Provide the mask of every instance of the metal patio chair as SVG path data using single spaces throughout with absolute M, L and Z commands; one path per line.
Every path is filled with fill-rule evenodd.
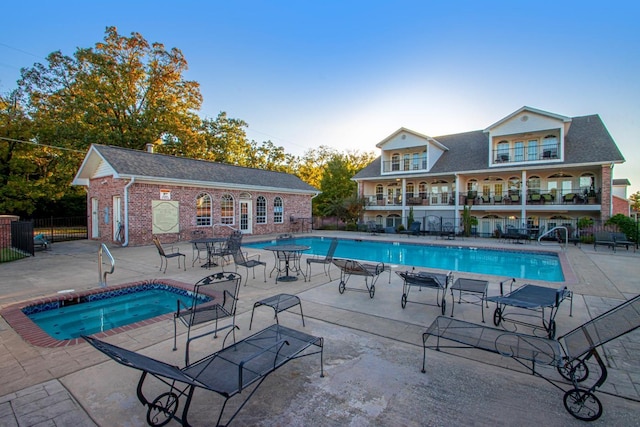
M 177 324 L 179 320 L 187 329 L 187 333 L 185 353 L 185 364 L 189 365 L 189 346 L 192 340 L 213 334 L 215 339 L 219 331 L 231 328 L 228 333 L 233 333 L 235 343 L 235 318 L 239 288 L 242 278 L 239 274 L 231 272 L 220 272 L 202 278 L 194 285 L 191 306 L 186 306 L 181 300 L 177 300 L 177 309 L 173 316 L 174 330 L 174 343 L 173 350 L 177 351 Z M 198 335 L 192 336 L 192 327 L 214 321 L 214 329 L 206 332 L 199 331 Z M 219 320 L 231 318 L 231 322 L 223 326 L 219 326 Z
M 180 268 L 180 256 L 183 260 L 183 267 L 186 272 L 186 255 L 179 252 L 179 249 L 171 247 L 171 252 L 167 253 L 164 249 L 162 245 L 157 236 L 153 236 L 152 238 L 155 245 L 158 251 L 161 261 L 160 270 L 162 270 L 164 264 L 164 272 L 165 274 L 168 264 L 168 259 L 173 258 L 178 258 L 178 268 Z

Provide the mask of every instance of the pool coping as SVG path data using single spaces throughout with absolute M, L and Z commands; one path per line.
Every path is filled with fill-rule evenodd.
M 524 244 L 517 248 L 505 247 L 496 247 L 480 245 L 461 245 L 453 243 L 441 244 L 431 242 L 427 243 L 423 242 L 410 242 L 388 241 L 411 245 L 441 247 L 476 249 L 501 252 L 533 253 L 543 255 L 554 255 L 558 257 L 561 272 L 563 276 L 564 280 L 555 281 L 545 280 L 539 280 L 545 283 L 559 283 L 568 285 L 572 285 L 578 283 L 577 277 L 570 264 L 565 251 L 552 249 L 545 249 L 538 247 L 527 247 Z M 243 246 L 258 250 L 262 250 L 262 248 L 253 246 L 268 243 L 275 243 L 277 239 L 273 239 L 263 240 L 259 239 L 248 243 Z M 371 239 L 339 237 L 339 240 L 365 241 L 369 242 L 384 243 L 385 241 Z M 301 238 L 316 238 L 329 240 L 333 238 L 328 236 L 297 236 Z M 495 275 L 486 273 L 470 272 L 463 271 L 464 274 Z M 534 280 L 539 279 L 530 279 L 520 278 L 521 281 Z M 440 269 L 435 267 L 420 267 L 423 268 Z M 366 262 L 373 262 L 370 260 L 362 260 Z
M 98 288 L 81 291 L 67 292 L 34 300 L 24 301 L 14 304 L 0 310 L 0 314 L 14 331 L 25 341 L 35 346 L 49 348 L 55 348 L 71 346 L 86 342 L 81 338 L 59 340 L 52 337 L 33 322 L 22 310 L 26 307 L 35 305 L 75 299 L 125 288 L 154 284 L 165 285 L 189 291 L 193 290 L 194 285 L 170 279 L 150 279 L 110 286 L 105 288 Z M 173 317 L 173 313 L 167 313 L 162 315 L 132 323 L 91 335 L 98 338 L 104 338 L 169 319 Z

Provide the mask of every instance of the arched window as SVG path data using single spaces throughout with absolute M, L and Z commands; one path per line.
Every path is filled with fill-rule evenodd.
M 377 186 L 376 184 L 376 200 L 378 201 L 382 201 L 384 198 L 384 188 L 382 184 L 378 184 Z
M 274 199 L 274 223 L 283 223 L 283 201 L 281 197 L 277 196 Z
M 262 196 L 258 196 L 256 200 L 256 223 L 259 224 L 265 224 L 267 221 L 267 217 L 266 198 Z
M 392 161 L 391 159 L 392 167 L 392 171 L 399 171 L 400 169 L 400 156 L 398 153 L 394 153 L 392 156 Z
M 427 183 L 423 181 L 419 183 L 419 190 L 418 188 L 420 198 L 425 199 L 427 198 L 428 188 Z
M 414 184 L 412 183 L 408 183 L 407 182 L 405 192 L 406 190 L 406 197 L 409 198 L 413 198 L 414 196 Z
M 554 135 L 548 135 L 543 139 L 542 155 L 543 159 L 558 159 L 558 138 Z
M 515 195 L 519 195 L 520 191 L 520 179 L 517 177 L 510 177 L 508 181 L 508 192 L 509 196 Z
M 540 177 L 536 176 L 530 176 L 527 181 L 527 185 L 528 193 L 531 194 L 540 194 L 541 184 L 541 182 Z
M 503 162 L 508 162 L 509 160 L 509 142 L 505 140 L 498 142 L 497 147 L 496 158 L 496 162 L 500 163 Z
M 210 195 L 206 193 L 200 193 L 196 199 L 196 226 L 212 226 L 212 200 Z
M 221 198 L 221 224 L 233 225 L 235 222 L 235 217 L 234 200 L 232 195 L 228 194 L 224 194 Z

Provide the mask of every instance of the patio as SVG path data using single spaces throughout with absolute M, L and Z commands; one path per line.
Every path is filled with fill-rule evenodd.
M 337 269 L 332 283 L 319 267 L 309 282 L 276 283 L 259 277 L 240 289 L 238 311 L 239 339 L 251 334 L 249 323 L 254 302 L 284 291 L 301 298 L 307 327 L 302 328 L 299 313 L 280 312 L 279 323 L 325 338 L 325 378 L 320 378 L 317 361 L 303 359 L 290 364 L 269 377 L 236 419 L 236 425 L 407 425 L 504 424 L 517 419 L 520 425 L 583 425 L 564 410 L 561 393 L 515 366 L 510 360 L 469 351 L 457 355 L 430 351 L 426 375 L 421 373 L 421 333 L 440 312 L 438 308 L 413 304 L 401 309 L 402 280 L 393 273 L 391 284 L 379 280 L 374 300 L 361 293 L 338 294 Z M 138 377 L 85 344 L 58 348 L 39 348 L 28 344 L 0 319 L 0 425 L 31 425 L 49 420 L 58 425 L 144 425 L 146 412 L 134 395 Z M 565 284 L 575 292 L 573 317 L 569 317 L 568 305 L 561 307 L 557 317 L 559 335 L 621 301 L 640 292 L 639 252 L 594 250 L 591 245 L 569 246 L 565 252 L 570 276 Z M 80 290 L 98 287 L 96 260 L 98 243 L 88 241 L 60 243 L 33 258 L 0 265 L 0 307 L 70 289 Z M 604 405 L 604 415 L 592 425 L 636 425 L 640 406 L 640 331 L 636 331 L 605 347 L 610 376 L 599 395 Z M 160 263 L 155 247 L 110 248 L 117 264 L 114 274 L 108 277 L 109 285 L 159 277 L 194 283 L 208 273 L 197 266 L 184 271 L 171 264 L 165 276 L 157 271 Z M 170 318 L 109 337 L 110 342 L 182 367 L 183 351 L 172 352 L 172 324 Z M 189 417 L 196 426 L 210 422 L 210 406 L 222 403 L 216 395 L 196 392 Z M 221 348 L 222 340 L 202 339 L 192 344 L 192 357 L 201 357 Z M 480 310 L 469 303 L 458 305 L 456 298 L 455 317 L 480 323 Z M 274 323 L 273 310 L 255 310 L 252 332 Z M 514 247 L 512 243 L 498 244 L 492 239 L 457 239 L 455 245 Z M 497 295 L 500 276 L 463 276 L 489 280 L 489 295 Z M 390 236 L 371 236 L 362 232 L 362 239 L 385 239 Z M 446 244 L 451 242 L 419 237 L 432 244 Z M 187 254 L 189 243 L 177 244 Z M 420 296 L 432 301 L 431 291 Z M 545 250 L 559 250 L 558 246 L 544 246 Z M 262 250 L 264 259 L 273 259 Z

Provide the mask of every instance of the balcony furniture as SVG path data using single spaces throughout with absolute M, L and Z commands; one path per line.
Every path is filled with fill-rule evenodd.
M 542 200 L 542 199 L 541 195 L 537 193 L 532 193 L 534 194 L 529 194 L 529 203 L 534 204 L 540 204 Z
M 499 204 L 503 203 L 503 199 L 502 195 L 495 195 L 493 199 L 494 204 Z
M 490 204 L 491 202 L 491 197 L 488 195 L 482 195 L 481 198 L 482 203 L 485 204 Z
M 568 193 L 563 196 L 563 202 L 566 204 L 571 204 L 569 203 L 575 204 L 577 200 L 577 195 L 574 193 Z
M 542 199 L 545 204 L 553 204 L 555 198 L 553 194 L 549 193 L 544 193 L 546 194 L 542 194 Z

